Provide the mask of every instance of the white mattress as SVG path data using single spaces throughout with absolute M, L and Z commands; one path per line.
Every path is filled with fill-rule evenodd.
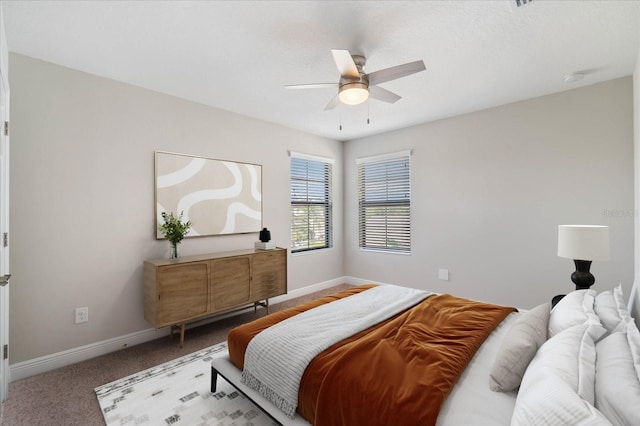
M 437 422 L 437 426 L 454 426 L 475 424 L 485 426 L 509 425 L 516 401 L 516 392 L 503 393 L 491 391 L 489 387 L 489 373 L 503 338 L 513 321 L 520 313 L 515 312 L 507 316 L 489 336 L 474 356 L 442 407 Z M 228 357 L 213 359 L 212 365 L 221 375 L 283 425 L 309 425 L 306 421 L 297 414 L 293 420 L 289 419 L 277 408 L 256 392 L 241 383 L 241 373 L 230 361 Z

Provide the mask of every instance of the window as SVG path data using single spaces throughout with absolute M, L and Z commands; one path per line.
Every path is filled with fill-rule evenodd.
M 292 243 L 291 248 L 292 253 L 332 247 L 332 204 L 331 189 L 332 167 L 333 160 L 320 158 L 291 152 L 291 239 Z
M 357 159 L 359 206 L 359 246 L 364 249 L 409 253 L 411 247 L 410 228 L 410 150 L 397 153 Z

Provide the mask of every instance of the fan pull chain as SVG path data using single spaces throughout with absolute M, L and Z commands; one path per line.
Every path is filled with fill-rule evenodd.
M 342 111 L 340 111 L 339 118 L 339 129 L 341 132 L 343 128 L 342 123 Z
M 369 126 L 370 122 L 370 100 L 367 100 L 367 123 Z

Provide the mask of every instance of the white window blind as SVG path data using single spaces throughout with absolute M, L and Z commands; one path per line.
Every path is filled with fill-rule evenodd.
M 409 253 L 411 246 L 410 194 L 410 151 L 360 159 L 357 162 L 359 203 L 359 246 L 364 249 L 379 250 Z
M 291 153 L 291 229 L 292 253 L 332 247 L 332 199 L 331 195 L 332 177 L 332 160 L 314 157 L 302 154 Z

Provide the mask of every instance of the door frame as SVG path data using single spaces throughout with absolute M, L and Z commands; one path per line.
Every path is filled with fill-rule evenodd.
M 5 123 L 9 123 L 9 91 L 5 76 L 0 77 L 0 94 L 1 98 L 0 117 L 2 124 L 0 130 L 0 277 L 10 273 L 9 250 L 8 242 L 9 224 L 9 137 L 5 132 Z M 10 374 L 8 352 L 5 356 L 5 347 L 8 348 L 9 340 L 9 299 L 10 283 L 5 286 L 0 286 L 0 402 L 6 400 L 8 393 L 8 385 L 10 381 Z
M 10 273 L 10 262 L 8 241 L 9 223 L 9 135 L 5 130 L 5 123 L 9 124 L 10 108 L 10 90 L 8 74 L 8 51 L 5 32 L 3 7 L 0 1 L 0 83 L 1 87 L 0 114 L 0 277 Z M 8 352 L 9 336 L 9 299 L 10 283 L 5 286 L 0 286 L 0 403 L 8 398 L 8 390 L 10 379 L 10 373 Z

